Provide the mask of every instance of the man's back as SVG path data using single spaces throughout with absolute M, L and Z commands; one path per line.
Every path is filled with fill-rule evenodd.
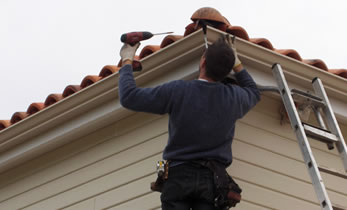
M 132 78 L 131 67 L 129 64 L 129 69 L 125 68 L 121 70 L 120 85 L 120 95 L 122 104 L 126 107 L 136 111 L 142 111 L 160 114 L 169 113 L 169 140 L 164 152 L 163 158 L 167 160 L 185 161 L 189 160 L 206 159 L 212 159 L 220 161 L 226 165 L 230 164 L 232 160 L 231 145 L 234 134 L 235 121 L 240 118 L 250 110 L 259 100 L 259 93 L 253 80 L 245 70 L 235 75 L 237 79 L 242 87 L 234 85 L 225 85 L 219 82 L 210 82 L 197 80 L 189 81 L 175 81 L 153 88 L 137 88 Z

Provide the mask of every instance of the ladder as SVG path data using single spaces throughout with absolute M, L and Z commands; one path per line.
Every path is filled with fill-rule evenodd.
M 272 67 L 273 75 L 275 79 L 286 110 L 292 127 L 296 135 L 303 157 L 304 161 L 309 173 L 320 205 L 323 210 L 333 210 L 333 208 L 322 179 L 320 173 L 318 166 L 314 157 L 309 143 L 307 137 L 326 143 L 330 150 L 336 146 L 343 162 L 345 171 L 347 172 L 347 151 L 345 142 L 342 135 L 341 131 L 337 122 L 330 103 L 320 78 L 313 78 L 312 83 L 315 95 L 294 89 L 290 90 L 287 83 L 280 65 L 276 63 Z M 293 99 L 298 103 L 304 103 L 311 108 L 315 114 L 318 123 L 320 127 L 313 126 L 308 124 L 302 123 Z M 323 116 L 325 117 L 326 125 L 324 121 Z

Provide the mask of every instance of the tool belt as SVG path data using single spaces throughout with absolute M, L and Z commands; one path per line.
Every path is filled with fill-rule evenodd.
M 235 207 L 241 200 L 241 194 L 242 190 L 227 172 L 225 166 L 217 161 L 213 161 L 209 160 L 211 161 L 192 161 L 208 168 L 212 171 L 214 175 L 214 179 L 216 196 L 214 202 L 215 202 L 215 206 L 223 210 L 227 210 L 232 207 Z
M 187 162 L 188 164 L 199 165 L 210 169 L 213 173 L 215 188 L 216 196 L 214 202 L 216 207 L 222 210 L 227 210 L 232 207 L 235 207 L 241 200 L 241 194 L 242 190 L 227 172 L 224 165 L 216 161 L 211 161 L 198 160 L 192 161 Z M 151 183 L 151 191 L 162 192 L 163 187 L 165 182 L 168 178 L 169 166 L 169 161 L 163 162 L 165 161 L 158 161 L 157 166 L 157 173 L 158 177 L 157 177 L 156 181 Z

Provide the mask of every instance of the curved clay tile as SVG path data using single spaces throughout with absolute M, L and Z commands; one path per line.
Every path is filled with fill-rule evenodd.
M 226 32 L 227 28 L 228 30 L 229 25 L 223 24 L 216 24 L 212 25 L 213 27 L 220 30 L 224 32 Z
M 81 85 L 81 89 L 82 88 L 88 87 L 88 86 L 93 84 L 101 79 L 101 77 L 93 75 L 89 75 L 85 77 L 82 81 L 80 87 Z
M 141 59 L 159 50 L 160 50 L 160 46 L 156 45 L 148 45 L 144 47 L 141 52 L 139 56 L 140 58 Z
M 248 41 L 250 40 L 247 32 L 246 31 L 246 30 L 239 26 L 228 26 L 228 29 L 227 27 L 226 32 L 234 35 Z
M 103 67 L 99 74 L 100 77 L 104 78 L 114 73 L 119 71 L 120 67 L 113 65 L 107 65 Z
M 177 35 L 167 35 L 162 41 L 160 47 L 161 48 L 163 48 L 173 43 L 178 40 L 183 38 L 183 36 Z
M 293 58 L 297 60 L 302 61 L 302 59 L 298 52 L 292 49 L 275 49 L 274 51 L 279 53 L 283 55 L 285 55 L 289 57 Z
M 69 96 L 79 91 L 80 89 L 81 91 L 81 87 L 78 85 L 70 85 L 68 86 L 64 89 L 63 94 L 62 94 L 64 98 Z
M 11 124 L 9 120 L 0 120 L 0 131 L 10 126 Z
M 201 29 L 203 24 L 199 21 L 194 22 L 196 23 L 192 23 L 188 25 L 185 27 L 185 31 L 184 36 L 186 36 L 200 29 Z M 208 21 L 207 19 L 204 23 L 208 25 L 224 32 L 226 32 L 229 26 L 229 25 L 226 24 L 213 21 Z
M 328 69 L 326 65 L 322 60 L 318 59 L 306 59 L 302 61 L 305 63 L 311 65 L 324 70 L 327 71 L 328 71 Z
M 28 113 L 26 114 L 31 115 L 41 110 L 45 107 L 44 103 L 33 103 L 28 107 L 27 112 Z
M 192 23 L 188 25 L 185 27 L 184 37 L 196 31 L 197 29 L 196 28 L 196 24 L 194 23 Z
M 329 69 L 328 72 L 332 73 L 345 78 L 347 79 L 347 69 Z
M 255 44 L 259 45 L 265 48 L 272 50 L 274 50 L 274 49 L 271 42 L 267 39 L 263 38 L 251 38 L 250 41 Z
M 222 16 L 220 12 L 213 8 L 209 7 L 203 7 L 194 12 L 192 16 L 191 15 L 191 20 L 195 21 L 200 20 L 206 20 L 213 21 L 229 25 L 229 23 L 224 16 Z
M 29 115 L 25 112 L 15 112 L 12 116 L 10 121 L 12 125 L 13 124 L 14 124 L 20 121 L 28 116 Z
M 49 106 L 57 102 L 58 101 L 60 101 L 63 97 L 63 95 L 61 94 L 51 94 L 48 96 L 47 97 L 44 103 L 45 106 Z

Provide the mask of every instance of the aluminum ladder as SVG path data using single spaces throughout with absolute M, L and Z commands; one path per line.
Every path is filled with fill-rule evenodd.
M 320 173 L 319 168 L 313 155 L 308 139 L 308 137 L 326 143 L 329 149 L 333 149 L 336 146 L 344 165 L 345 172 L 347 172 L 347 151 L 345 142 L 326 93 L 320 78 L 313 78 L 312 83 L 315 95 L 294 89 L 290 90 L 280 65 L 276 63 L 272 67 L 273 75 L 275 79 L 286 110 L 292 127 L 296 135 L 302 154 L 313 184 L 320 205 L 323 210 L 333 210 L 333 207 L 328 195 Z M 320 126 L 320 128 L 303 123 L 300 118 L 296 107 L 294 103 L 294 98 L 297 103 L 304 103 L 308 106 L 310 106 L 315 114 L 317 121 Z M 326 127 L 323 117 L 324 115 L 327 125 Z

